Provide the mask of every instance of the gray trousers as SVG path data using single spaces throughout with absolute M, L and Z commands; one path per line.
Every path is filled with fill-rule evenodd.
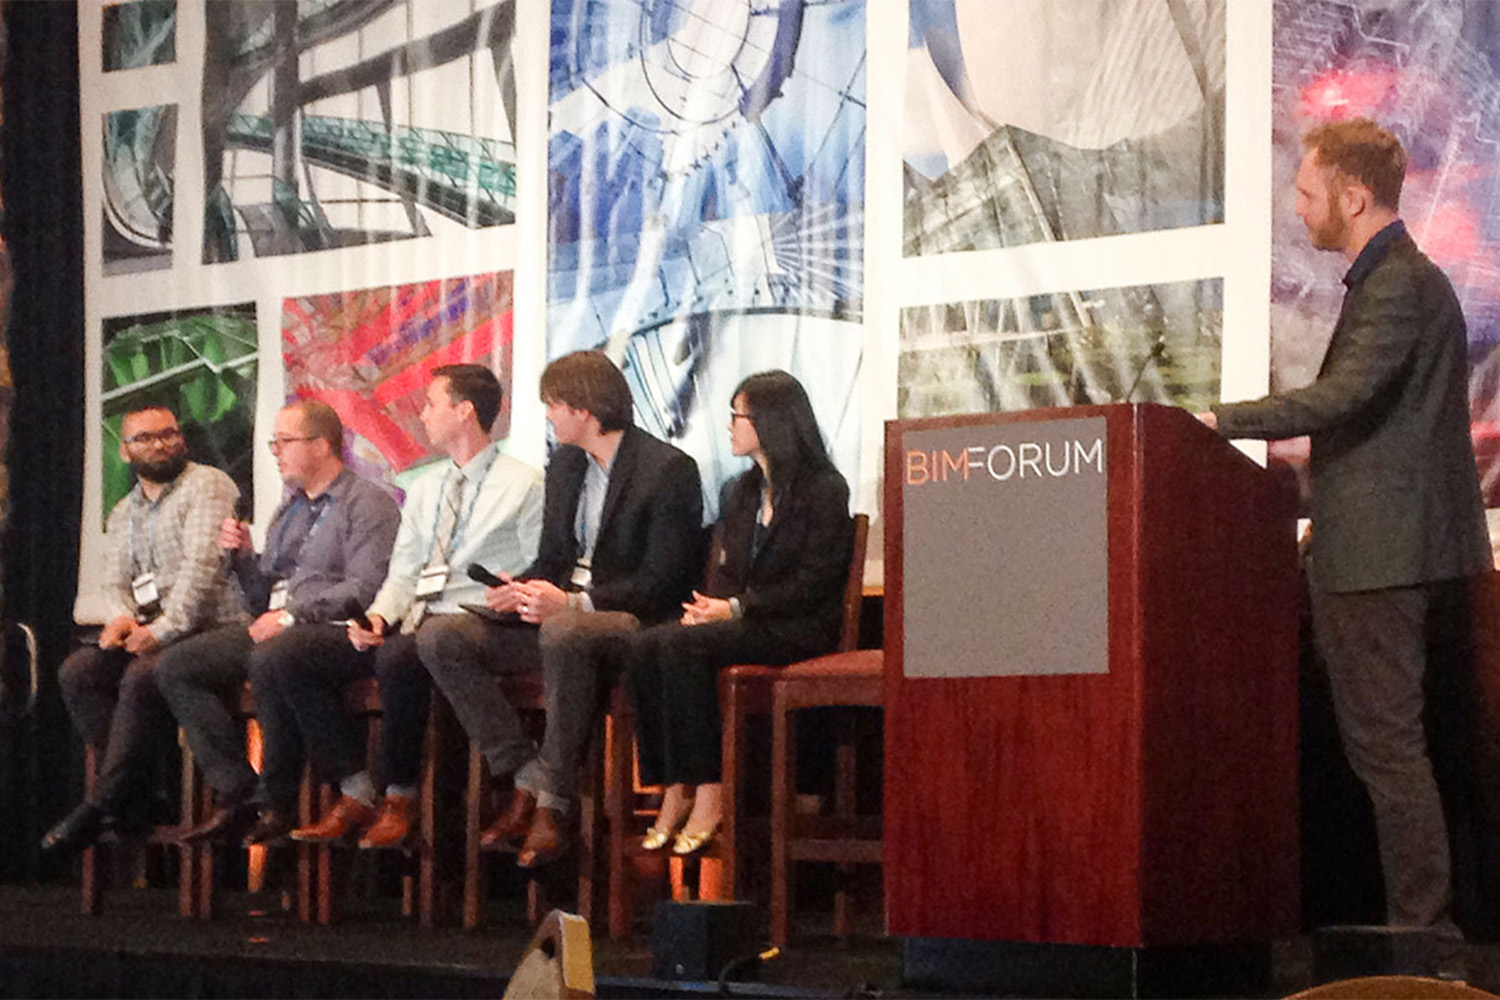
M 104 811 L 115 812 L 137 791 L 149 772 L 153 755 L 171 734 L 171 715 L 156 685 L 153 674 L 161 654 L 157 650 L 136 657 L 119 648 L 105 650 L 88 645 L 72 653 L 59 668 L 59 681 L 64 702 L 77 730 L 99 756 L 95 783 L 87 800 Z
M 170 647 L 162 656 L 156 671 L 157 685 L 185 733 L 190 746 L 206 780 L 222 803 L 249 797 L 257 779 L 246 758 L 244 739 L 233 709 L 248 673 L 248 660 L 255 646 L 245 625 L 231 625 L 190 637 Z
M 624 637 L 639 626 L 634 616 L 619 612 L 563 612 L 538 629 L 522 625 L 501 625 L 476 616 L 449 616 L 425 623 L 418 633 L 420 655 L 438 687 L 444 692 L 470 739 L 477 743 L 493 777 L 514 776 L 516 785 L 536 795 L 539 804 L 566 812 L 576 794 L 579 768 L 611 683 L 621 668 Z M 527 736 L 518 715 L 495 681 L 498 676 L 539 668 L 543 673 L 547 731 L 539 751 Z
M 1372 804 L 1386 892 L 1388 923 L 1399 926 L 1424 927 L 1447 921 L 1452 896 L 1448 833 L 1423 729 L 1423 683 L 1427 665 L 1425 627 L 1436 584 L 1336 594 L 1312 587 L 1312 604 L 1315 640 L 1328 668 L 1333 704 L 1343 746 L 1352 768 L 1367 789 Z

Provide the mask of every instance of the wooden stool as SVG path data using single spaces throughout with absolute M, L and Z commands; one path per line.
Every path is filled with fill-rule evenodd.
M 860 817 L 856 809 L 857 771 L 852 721 L 846 714 L 839 728 L 835 776 L 834 810 L 831 816 L 804 817 L 796 815 L 795 711 L 820 707 L 881 707 L 883 702 L 883 652 L 877 649 L 838 653 L 794 664 L 780 670 L 772 682 L 771 888 L 770 905 L 772 945 L 785 948 L 789 935 L 794 883 L 791 866 L 794 861 L 836 862 L 845 873 L 856 863 L 880 864 L 882 860 L 881 816 Z M 850 933 L 849 892 L 840 884 L 835 893 L 834 928 L 837 935 Z
M 603 740 L 596 737 L 587 758 L 576 804 L 579 811 L 577 902 L 577 914 L 593 924 L 596 894 L 603 840 L 603 819 L 601 811 Z M 471 741 L 469 745 L 468 782 L 465 797 L 466 804 L 463 923 L 464 929 L 477 929 L 483 924 L 483 864 L 486 853 L 479 848 L 479 840 L 483 827 L 483 806 L 487 785 L 485 764 L 477 744 Z M 518 712 L 530 714 L 533 718 L 545 716 L 545 694 L 540 670 L 504 675 L 499 680 L 506 697 Z M 530 923 L 538 926 L 550 908 L 539 872 L 527 882 L 527 916 Z
M 182 757 L 181 770 L 180 817 L 178 823 L 153 827 L 147 833 L 144 845 L 131 845 L 137 849 L 149 845 L 166 846 L 178 850 L 179 888 L 178 915 L 191 918 L 199 915 L 199 903 L 203 889 L 200 884 L 202 869 L 199 849 L 194 845 L 176 843 L 179 834 L 202 821 L 207 804 L 207 794 L 198 778 L 198 773 L 183 733 L 179 728 L 177 734 Z M 81 914 L 90 915 L 98 914 L 102 901 L 102 850 L 92 844 L 81 853 Z M 97 777 L 98 761 L 93 747 L 85 744 L 85 798 L 91 793 Z M 144 855 L 135 857 L 138 883 L 144 879 Z

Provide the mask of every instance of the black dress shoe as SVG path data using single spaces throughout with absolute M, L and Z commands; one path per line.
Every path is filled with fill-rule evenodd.
M 49 830 L 42 840 L 41 849 L 45 852 L 55 852 L 61 854 L 73 854 L 91 846 L 105 829 L 106 812 L 96 806 L 86 802 L 76 807 L 71 813 Z
M 258 819 L 245 835 L 242 842 L 245 847 L 265 845 L 285 839 L 290 832 L 296 825 L 296 815 L 290 810 L 269 809 L 261 812 Z
M 212 840 L 235 841 L 241 838 L 257 819 L 258 809 L 252 802 L 242 801 L 238 803 L 221 807 L 201 823 L 178 835 L 178 843 L 196 843 Z

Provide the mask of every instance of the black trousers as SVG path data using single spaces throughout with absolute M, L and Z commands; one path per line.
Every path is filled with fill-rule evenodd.
M 721 781 L 721 720 L 718 697 L 718 673 L 723 667 L 743 663 L 782 665 L 831 651 L 782 640 L 762 628 L 737 620 L 687 627 L 674 623 L 649 628 L 630 637 L 626 651 L 627 682 L 636 710 L 636 732 L 642 782 L 646 784 L 711 783 Z
M 71 654 L 60 667 L 59 679 L 63 700 L 75 727 L 99 757 L 95 783 L 88 800 L 106 811 L 117 811 L 136 791 L 150 769 L 152 758 L 172 732 L 172 717 L 153 677 L 160 655 L 160 650 L 136 656 L 118 648 L 106 650 L 90 645 Z
M 344 710 L 344 688 L 352 681 L 372 673 L 374 655 L 354 650 L 343 627 L 322 623 L 296 624 L 279 635 L 249 648 L 242 663 L 248 672 L 263 740 L 264 758 L 260 783 L 262 800 L 269 806 L 286 809 L 295 801 L 304 761 L 310 761 L 321 780 L 334 783 L 365 768 L 365 741 L 359 723 Z M 224 766 L 228 768 L 228 744 L 224 744 Z M 214 782 L 207 763 L 204 772 Z
M 393 634 L 374 650 L 374 671 L 380 685 L 382 712 L 380 756 L 377 766 L 377 788 L 394 786 L 411 788 L 419 783 L 425 730 L 431 699 L 432 681 L 418 654 L 418 638 L 430 622 L 441 620 L 439 616 L 429 616 L 416 634 Z

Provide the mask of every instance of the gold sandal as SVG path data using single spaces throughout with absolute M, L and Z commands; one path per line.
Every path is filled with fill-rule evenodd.
M 647 831 L 640 845 L 642 850 L 653 852 L 662 850 L 674 837 L 676 831 L 652 825 Z
M 695 832 L 682 831 L 677 834 L 672 850 L 673 854 L 677 856 L 687 856 L 698 852 L 706 848 L 714 839 L 720 826 L 717 820 L 711 827 L 706 830 Z
M 687 799 L 688 809 L 677 823 L 670 827 L 664 827 L 654 824 L 648 829 L 640 845 L 642 850 L 650 852 L 660 851 L 673 841 L 690 814 L 692 799 Z

